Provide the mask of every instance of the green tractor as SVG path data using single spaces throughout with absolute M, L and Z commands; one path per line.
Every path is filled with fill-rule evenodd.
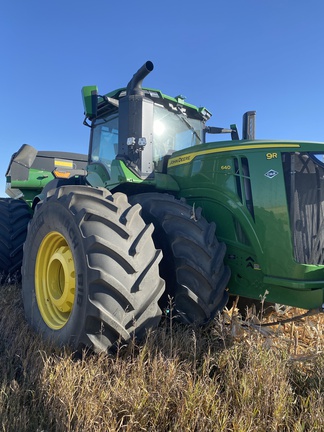
M 255 140 L 255 111 L 247 112 L 243 118 L 243 136 L 240 140 L 236 124 L 227 129 L 206 125 L 212 114 L 205 108 L 186 103 L 183 96 L 169 97 L 158 90 L 141 87 L 143 80 L 154 68 L 149 60 L 135 74 L 126 87 L 100 96 L 95 85 L 82 88 L 85 116 L 84 124 L 90 128 L 89 156 L 73 153 L 39 152 L 26 144 L 13 156 L 6 174 L 8 198 L 0 201 L 0 264 L 2 281 L 10 280 L 21 265 L 23 301 L 27 320 L 35 330 L 47 338 L 79 349 L 85 346 L 98 352 L 107 350 L 119 341 L 126 342 L 157 326 L 163 311 L 173 310 L 172 314 L 184 323 L 205 324 L 224 308 L 230 294 L 259 300 L 266 294 L 266 301 L 322 311 L 324 283 L 324 186 L 324 143 Z M 208 142 L 207 136 L 228 132 L 231 140 Z

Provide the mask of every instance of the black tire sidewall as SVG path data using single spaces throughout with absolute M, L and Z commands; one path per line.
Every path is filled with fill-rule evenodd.
M 0 284 L 10 281 L 13 282 L 21 282 L 21 276 L 20 272 L 23 254 L 23 245 L 25 241 L 27 233 L 27 228 L 31 215 L 30 207 L 24 202 L 20 200 L 15 200 L 11 198 L 0 198 L 0 214 L 1 212 L 0 222 Z
M 67 343 L 76 348 L 81 343 L 80 338 L 84 333 L 83 329 L 85 322 L 87 295 L 87 265 L 83 242 L 83 238 L 79 229 L 77 222 L 71 212 L 61 203 L 57 201 L 47 201 L 36 212 L 29 228 L 27 237 L 24 248 L 22 291 L 25 313 L 27 319 L 36 331 L 41 333 L 45 338 L 63 344 Z M 61 234 L 66 240 L 73 256 L 75 269 L 75 280 L 76 284 L 75 295 L 75 299 L 71 314 L 66 324 L 60 330 L 54 330 L 47 326 L 42 317 L 38 307 L 34 302 L 37 302 L 35 288 L 35 268 L 37 256 L 41 243 L 45 236 L 52 231 L 55 231 Z
M 153 223 L 155 230 L 153 237 L 156 247 L 163 250 L 163 258 L 160 264 L 160 276 L 166 280 L 166 292 L 159 302 L 162 309 L 170 307 L 169 296 L 173 299 L 175 309 L 179 314 L 179 321 L 186 323 L 204 324 L 211 320 L 219 310 L 223 309 L 227 301 L 228 296 L 225 290 L 229 274 L 224 266 L 224 252 L 219 256 L 220 244 L 213 233 L 213 239 L 209 238 L 211 224 L 198 212 L 198 218 L 192 218 L 192 207 L 168 194 L 156 193 L 133 195 L 130 200 L 131 204 L 139 203 L 142 208 L 142 215 L 145 223 Z M 204 256 L 204 260 L 199 259 Z

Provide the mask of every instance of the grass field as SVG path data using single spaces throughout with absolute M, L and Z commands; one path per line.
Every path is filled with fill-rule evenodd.
M 203 329 L 177 325 L 174 320 L 166 320 L 141 343 L 133 342 L 129 347 L 122 347 L 113 355 L 84 355 L 78 359 L 68 350 L 60 350 L 45 343 L 29 329 L 24 320 L 19 286 L 5 286 L 1 289 L 0 308 L 0 377 L 1 382 L 0 405 L 1 431 L 47 431 L 200 431 L 324 431 L 324 392 L 323 315 L 312 316 L 285 325 L 261 327 L 255 314 L 249 310 L 244 320 L 235 307 L 225 312 Z M 288 318 L 304 311 L 291 309 L 284 311 L 279 309 L 260 318 L 264 322 Z

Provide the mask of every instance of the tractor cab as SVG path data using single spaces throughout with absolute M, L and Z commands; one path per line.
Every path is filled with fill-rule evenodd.
M 148 61 L 142 67 L 133 77 L 126 88 L 120 89 L 103 96 L 98 95 L 98 89 L 94 86 L 83 87 L 82 92 L 85 114 L 85 124 L 91 127 L 92 132 L 90 140 L 89 163 L 102 163 L 110 174 L 112 161 L 116 159 L 123 161 L 130 170 L 141 179 L 153 178 L 155 172 L 163 172 L 168 158 L 175 151 L 204 143 L 207 132 L 216 133 L 206 128 L 206 121 L 211 117 L 211 113 L 205 108 L 199 108 L 186 102 L 183 96 L 172 97 L 162 94 L 160 90 L 142 88 L 142 80 L 153 68 L 153 64 Z

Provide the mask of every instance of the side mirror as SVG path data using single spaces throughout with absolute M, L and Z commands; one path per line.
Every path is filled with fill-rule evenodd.
M 97 116 L 98 96 L 98 90 L 97 86 L 84 86 L 81 91 L 82 95 L 85 116 L 91 120 Z

